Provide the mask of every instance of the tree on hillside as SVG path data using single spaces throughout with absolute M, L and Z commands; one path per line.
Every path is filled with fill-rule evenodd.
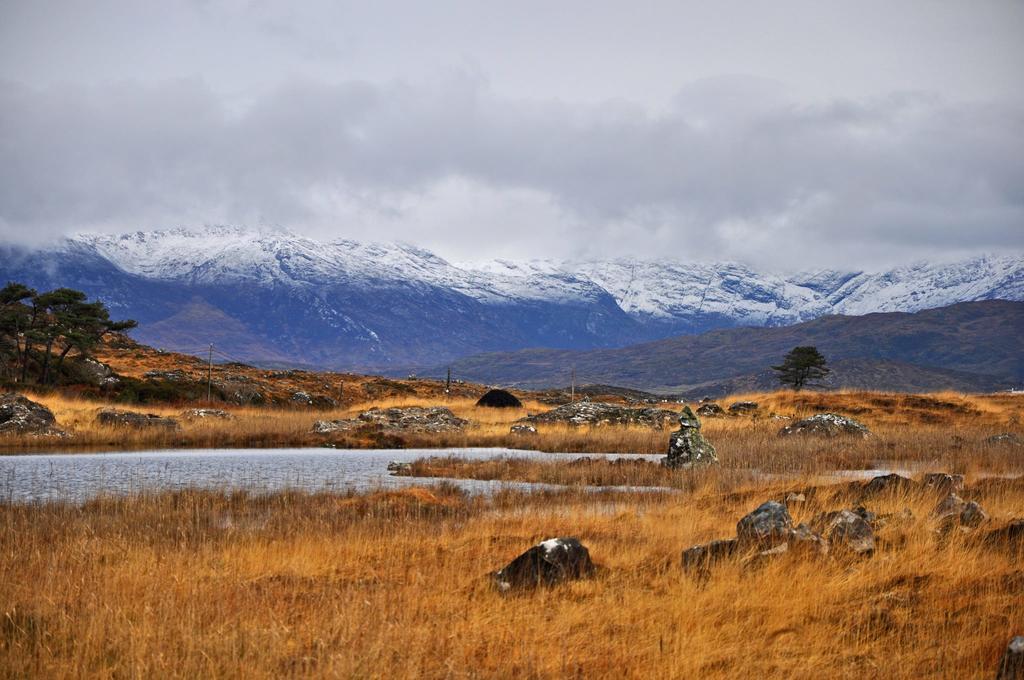
M 4 370 L 9 374 L 12 363 L 20 365 L 20 380 L 26 383 L 32 359 L 39 368 L 39 381 L 44 384 L 51 381 L 51 361 L 54 351 L 58 353 L 52 381 L 56 382 L 66 357 L 73 349 L 86 357 L 108 332 L 127 330 L 137 325 L 134 320 L 112 321 L 105 305 L 100 301 L 88 302 L 85 293 L 70 288 L 61 288 L 41 294 L 21 284 L 10 283 L 0 291 L 0 353 Z
M 827 368 L 825 357 L 813 346 L 798 346 L 789 352 L 785 357 L 781 365 L 771 367 L 778 373 L 778 378 L 781 383 L 789 386 L 798 391 L 803 387 L 828 375 L 831 371 Z

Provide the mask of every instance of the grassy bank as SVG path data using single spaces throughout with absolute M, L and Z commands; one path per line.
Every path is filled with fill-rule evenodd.
M 756 571 L 725 565 L 703 584 L 680 572 L 680 550 L 694 543 L 734 534 L 735 520 L 783 488 L 711 476 L 683 495 L 502 494 L 492 499 L 468 499 L 451 490 L 414 489 L 347 496 L 287 494 L 259 497 L 192 492 L 96 501 L 84 506 L 0 506 L 0 676 L 271 677 L 306 674 L 340 677 L 784 677 L 989 678 L 1010 635 L 1024 632 L 1020 556 L 994 550 L 962 536 L 939 542 L 927 517 L 935 498 L 911 496 L 878 501 L 871 509 L 882 512 L 911 508 L 917 520 L 881 530 L 876 556 L 867 560 L 779 561 Z M 557 535 L 577 535 L 605 569 L 595 578 L 525 595 L 500 596 L 484 576 L 536 542 Z M 970 492 L 1000 524 L 1024 508 L 1024 488 L 1006 484 L 981 486 Z M 846 501 L 822 494 L 793 509 L 796 522 Z
M 0 450 L 8 452 L 43 450 L 311 446 L 336 446 L 340 448 L 438 448 L 480 446 L 526 448 L 556 452 L 583 453 L 591 452 L 664 453 L 668 431 L 645 427 L 540 425 L 538 436 L 523 437 L 509 434 L 510 423 L 524 416 L 553 408 L 528 398 L 521 409 L 476 408 L 474 398 L 426 396 L 381 398 L 326 410 L 218 405 L 233 415 L 230 420 L 209 419 L 189 420 L 179 417 L 191 404 L 132 407 L 137 411 L 178 418 L 181 430 L 129 430 L 98 425 L 95 413 L 111 404 L 85 397 L 29 391 L 25 394 L 52 409 L 60 427 L 72 435 L 65 439 L 8 436 L 0 439 Z M 1018 394 L 972 395 L 951 394 L 913 395 L 854 392 L 824 393 L 781 393 L 738 395 L 723 403 L 750 398 L 762 404 L 757 415 L 704 419 L 704 431 L 732 466 L 791 470 L 820 464 L 831 467 L 865 467 L 875 460 L 928 460 L 940 457 L 944 464 L 968 467 L 982 455 L 986 464 L 999 466 L 1006 449 L 987 445 L 984 438 L 999 432 L 1024 433 L 1024 397 Z M 444 405 L 471 423 L 464 431 L 438 434 L 386 433 L 369 430 L 321 436 L 310 431 L 314 421 L 351 418 L 371 407 Z M 819 442 L 809 450 L 807 443 L 782 441 L 775 435 L 787 421 L 772 417 L 798 418 L 826 410 L 854 416 L 872 428 L 878 436 L 854 448 L 841 441 Z

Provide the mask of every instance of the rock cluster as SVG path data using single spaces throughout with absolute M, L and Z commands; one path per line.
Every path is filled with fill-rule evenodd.
M 680 428 L 670 435 L 669 447 L 666 457 L 662 459 L 662 463 L 665 467 L 674 468 L 686 468 L 705 465 L 716 464 L 718 461 L 715 449 L 700 433 L 701 423 L 689 406 L 685 406 L 678 417 Z
M 535 426 L 528 423 L 514 423 L 510 428 L 510 434 L 521 436 L 529 436 L 536 435 L 538 432 Z
M 851 435 L 865 438 L 870 436 L 870 432 L 866 426 L 851 418 L 833 413 L 821 413 L 796 422 L 786 426 L 779 431 L 779 436 L 804 435 L 813 435 L 831 437 L 842 435 Z
M 215 419 L 224 420 L 230 420 L 235 419 L 233 415 L 225 410 L 212 408 L 194 408 L 182 412 L 181 417 L 187 420 L 211 420 Z
M 179 424 L 175 419 L 154 414 L 147 414 L 115 409 L 103 409 L 96 415 L 96 420 L 99 424 L 112 427 L 124 427 L 136 429 L 149 429 L 156 428 L 170 430 L 179 430 Z
M 988 520 L 988 515 L 977 502 L 964 500 L 954 493 L 950 493 L 936 506 L 932 515 L 940 521 L 940 531 L 944 533 L 957 529 L 968 530 L 976 529 Z
M 988 444 L 997 445 L 1005 445 L 1019 447 L 1024 447 L 1024 438 L 1012 433 L 1000 433 L 989 437 L 984 441 Z
M 505 567 L 493 574 L 494 584 L 503 592 L 519 589 L 535 588 L 539 586 L 550 586 L 566 580 L 583 578 L 591 575 L 597 570 L 591 559 L 588 549 L 575 538 L 551 538 L 532 547 L 517 557 Z
M 670 410 L 651 407 L 628 407 L 602 402 L 579 401 L 563 405 L 541 414 L 528 416 L 518 421 L 532 424 L 559 423 L 577 426 L 632 425 L 640 425 L 658 428 L 664 427 L 665 422 L 675 418 L 677 414 Z
M 430 433 L 459 431 L 468 425 L 468 421 L 457 417 L 447 407 L 394 407 L 385 409 L 374 408 L 360 414 L 357 418 L 328 421 L 321 420 L 315 422 L 312 431 L 319 434 L 350 431 L 361 427 L 372 426 L 388 432 Z
M 21 395 L 14 393 L 6 393 L 0 396 L 0 435 L 10 434 L 40 436 L 53 436 L 62 437 L 68 435 L 56 427 L 56 420 L 53 414 L 48 408 Z

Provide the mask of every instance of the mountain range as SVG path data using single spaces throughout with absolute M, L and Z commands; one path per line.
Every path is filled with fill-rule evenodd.
M 903 391 L 954 390 L 968 392 L 993 391 L 1024 386 L 1024 302 L 994 300 L 963 303 L 913 313 L 891 312 L 852 316 L 831 315 L 785 327 L 720 329 L 693 336 L 681 336 L 617 349 L 577 350 L 529 349 L 514 352 L 481 354 L 452 363 L 454 373 L 474 381 L 530 388 L 568 385 L 574 373 L 578 382 L 600 383 L 694 397 L 773 389 L 779 385 L 771 366 L 779 363 L 786 352 L 798 345 L 814 345 L 827 357 L 832 371 L 823 387 Z
M 81 289 L 107 303 L 115 317 L 138 319 L 137 340 L 168 349 L 194 351 L 213 342 L 221 353 L 245 361 L 353 369 L 401 370 L 438 365 L 475 354 L 542 348 L 557 350 L 609 349 L 719 329 L 790 326 L 829 315 L 919 311 L 977 299 L 1024 300 L 1024 255 L 981 256 L 950 263 L 920 263 L 876 272 L 817 269 L 790 275 L 762 272 L 737 263 L 704 264 L 621 259 L 573 262 L 548 260 L 453 263 L 423 249 L 403 244 L 373 244 L 344 240 L 320 241 L 282 231 L 208 226 L 121 234 L 81 234 L 46 247 L 0 246 L 0 279 L 20 281 L 41 289 L 64 286 Z

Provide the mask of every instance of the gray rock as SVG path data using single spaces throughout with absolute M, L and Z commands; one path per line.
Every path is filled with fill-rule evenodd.
M 754 544 L 764 547 L 771 547 L 787 540 L 793 527 L 792 520 L 785 505 L 776 501 L 767 501 L 750 513 L 739 520 L 736 527 L 737 537 L 741 544 Z
M 550 411 L 536 415 L 528 416 L 518 421 L 532 424 L 545 423 L 562 423 L 576 426 L 641 425 L 662 429 L 666 422 L 676 418 L 677 414 L 671 410 L 649 407 L 629 407 L 601 402 L 578 401 L 560 406 Z
M 527 423 L 514 423 L 510 429 L 510 434 L 521 436 L 529 436 L 536 435 L 538 432 L 536 427 Z
M 1024 438 L 1012 433 L 1000 433 L 986 438 L 985 443 L 992 445 L 999 445 L 1019 447 L 1024 446 Z
M 740 544 L 736 539 L 713 540 L 707 543 L 695 545 L 682 551 L 681 563 L 684 571 L 694 573 L 707 573 L 712 566 L 735 555 Z
M 874 477 L 864 485 L 862 492 L 862 498 L 867 498 L 876 497 L 882 495 L 892 495 L 916 491 L 920 487 L 914 480 L 895 474 L 887 474 Z
M 53 414 L 48 408 L 21 395 L 14 393 L 6 393 L 0 396 L 0 435 L 14 434 L 19 435 L 64 437 L 69 435 L 56 427 L 56 420 Z
M 926 473 L 922 478 L 922 483 L 925 488 L 940 492 L 951 492 L 961 490 L 964 484 L 964 476 L 959 474 L 937 473 Z
M 395 461 L 390 461 L 387 465 L 387 470 L 392 474 L 398 476 L 406 476 L 411 474 L 412 468 L 412 464 L 410 463 Z
M 870 432 L 867 427 L 855 420 L 838 414 L 830 413 L 818 414 L 783 427 L 779 432 L 779 436 L 806 435 L 812 435 L 828 437 L 847 435 L 866 437 L 870 436 Z
M 874 515 L 858 508 L 862 512 L 846 510 L 825 513 L 814 518 L 810 524 L 816 528 L 827 538 L 831 546 L 835 549 L 858 555 L 872 555 L 875 548 L 874 531 L 867 518 L 874 518 Z
M 575 538 L 552 538 L 539 543 L 517 557 L 505 567 L 493 574 L 495 585 L 503 592 L 518 589 L 535 588 L 539 586 L 551 586 L 563 581 L 582 578 L 592 575 L 596 569 L 590 557 L 589 551 Z
M 78 381 L 97 386 L 109 386 L 119 384 L 120 380 L 114 373 L 110 367 L 90 357 L 78 357 L 68 366 L 68 370 Z
M 303 391 L 296 391 L 290 395 L 290 401 L 295 404 L 304 405 L 313 405 L 313 399 L 311 395 Z
M 361 413 L 357 418 L 329 421 L 315 421 L 312 432 L 322 434 L 354 430 L 360 427 L 375 426 L 386 432 L 398 433 L 453 432 L 463 430 L 469 421 L 456 417 L 447 407 L 396 407 L 384 409 L 377 408 Z
M 715 449 L 700 433 L 701 426 L 699 420 L 689 406 L 685 406 L 679 416 L 680 429 L 670 434 L 669 447 L 666 457 L 661 460 L 662 465 L 669 468 L 678 469 L 717 464 L 718 460 Z
M 187 420 L 231 420 L 235 417 L 230 413 L 221 409 L 207 408 L 194 408 L 182 412 L 181 417 Z
M 718 403 L 708 402 L 709 403 L 704 403 L 697 408 L 696 412 L 699 417 L 718 417 L 726 415 L 725 411 Z
M 186 382 L 190 380 L 188 376 L 183 370 L 178 369 L 167 371 L 152 370 L 144 373 L 143 377 L 148 380 L 159 380 L 171 382 Z
M 1010 640 L 1004 653 L 1000 661 L 996 676 L 996 680 L 1024 680 L 1024 636 L 1016 636 Z
M 754 412 L 758 410 L 759 406 L 758 402 L 748 401 L 739 401 L 731 404 L 728 408 L 729 412 L 735 415 Z
M 988 515 L 980 505 L 973 501 L 967 502 L 954 493 L 950 493 L 937 505 L 932 514 L 940 521 L 940 529 L 945 532 L 958 528 L 967 530 L 975 529 L 988 520 Z
M 113 409 L 103 409 L 97 415 L 96 419 L 99 424 L 112 427 L 124 427 L 136 429 L 143 429 L 156 428 L 168 430 L 179 430 L 179 424 L 175 419 L 152 414 L 145 414 L 136 412 Z

